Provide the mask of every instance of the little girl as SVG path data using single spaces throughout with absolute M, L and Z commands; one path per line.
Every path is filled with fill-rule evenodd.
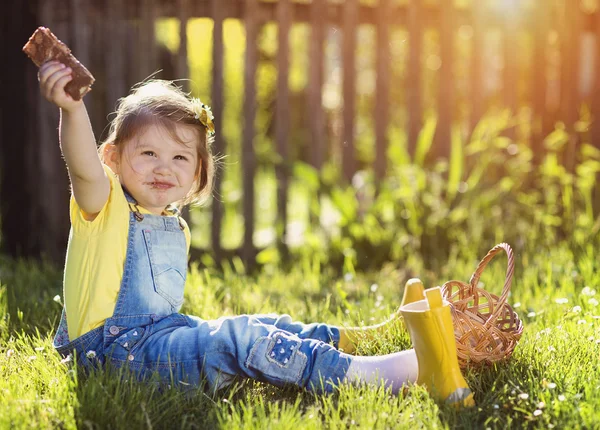
M 210 146 L 213 129 L 211 110 L 196 99 L 191 99 L 172 83 L 156 80 L 141 84 L 120 101 L 107 138 L 98 150 L 83 101 L 74 101 L 63 89 L 72 78 L 71 70 L 55 60 L 43 64 L 39 72 L 40 89 L 45 98 L 61 108 L 60 143 L 72 186 L 70 209 L 71 226 L 64 275 L 64 308 L 53 346 L 65 357 L 75 352 L 78 363 L 86 367 L 127 366 L 142 378 L 157 375 L 164 381 L 197 385 L 205 382 L 212 391 L 227 386 L 239 375 L 278 385 L 292 384 L 319 392 L 331 392 L 336 385 L 347 383 L 384 383 L 396 394 L 406 383 L 423 383 L 437 399 L 457 404 L 472 405 L 472 395 L 458 367 L 451 317 L 447 303 L 442 303 L 439 288 L 428 290 L 425 300 L 421 282 L 409 283 L 401 310 L 416 349 L 381 356 L 363 357 L 351 355 L 358 332 L 371 338 L 386 329 L 386 324 L 363 328 L 341 328 L 319 323 L 305 324 L 294 322 L 286 315 L 245 315 L 208 320 L 179 313 L 183 300 L 190 236 L 189 228 L 178 212 L 183 205 L 203 202 L 210 194 L 215 166 Z

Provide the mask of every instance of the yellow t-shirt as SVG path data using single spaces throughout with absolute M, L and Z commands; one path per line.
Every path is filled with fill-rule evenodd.
M 110 181 L 110 194 L 107 202 L 94 221 L 88 221 L 72 196 L 70 203 L 70 213 L 71 225 L 65 263 L 64 282 L 65 311 L 67 316 L 69 338 L 72 340 L 102 325 L 106 319 L 112 316 L 121 284 L 127 248 L 130 208 L 118 178 L 108 166 L 104 166 Z M 190 229 L 182 219 L 188 250 L 190 245 Z M 143 208 L 139 207 L 141 213 L 150 213 Z

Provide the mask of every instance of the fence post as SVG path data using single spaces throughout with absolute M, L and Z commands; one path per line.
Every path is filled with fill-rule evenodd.
M 436 144 L 438 148 L 435 155 L 448 159 L 450 154 L 451 134 L 451 130 L 453 118 L 454 88 L 453 73 L 454 55 L 454 15 L 455 9 L 454 2 L 450 0 L 446 0 L 439 3 L 440 29 L 440 40 L 441 66 L 439 70 L 439 93 L 438 119 L 436 133 Z
M 503 25 L 504 34 L 503 41 L 503 57 L 504 62 L 503 79 L 503 101 L 506 108 L 510 109 L 511 114 L 514 118 L 518 113 L 518 96 L 517 92 L 518 86 L 518 65 L 517 61 L 518 57 L 515 53 L 515 50 L 518 45 L 518 36 L 517 32 L 518 28 L 517 18 L 511 14 L 517 11 L 511 11 L 505 14 Z M 512 139 L 516 138 L 517 134 L 515 129 L 516 123 L 513 127 L 508 129 L 505 134 Z
M 415 154 L 416 146 L 422 126 L 422 117 L 423 113 L 422 104 L 422 80 L 421 76 L 422 72 L 423 30 L 424 28 L 421 9 L 421 4 L 422 0 L 411 0 L 408 6 L 409 57 L 407 81 L 407 86 L 408 131 L 407 142 L 408 152 L 412 158 Z
M 535 9 L 534 28 L 534 39 L 533 60 L 532 64 L 537 68 L 538 73 L 532 73 L 532 88 L 533 122 L 531 142 L 533 154 L 533 162 L 536 166 L 540 164 L 543 152 L 543 140 L 548 130 L 548 116 L 546 112 L 547 82 L 547 59 L 546 54 L 548 43 L 548 32 L 550 15 L 545 7 L 545 0 L 536 0 L 534 4 Z
M 592 99 L 592 114 L 593 112 L 591 131 L 590 135 L 591 143 L 595 148 L 600 149 L 600 11 L 596 9 L 594 22 L 595 28 L 596 46 L 594 66 L 595 68 L 595 76 L 594 89 Z M 600 172 L 596 176 L 596 183 L 594 191 L 593 206 L 594 206 L 593 211 L 594 215 L 600 213 Z
M 483 56 L 485 44 L 485 29 L 484 20 L 487 19 L 487 14 L 484 14 L 483 9 L 484 4 L 480 1 L 471 2 L 471 23 L 473 31 L 471 61 L 471 85 L 470 92 L 471 106 L 470 125 L 472 133 L 484 114 L 483 97 Z
M 224 56 L 223 33 L 223 6 L 220 0 L 211 0 L 211 13 L 213 20 L 213 45 L 212 60 L 213 64 L 212 73 L 212 108 L 215 119 L 215 131 L 213 151 L 215 155 L 219 156 L 225 153 L 226 143 L 222 134 L 223 108 L 224 68 L 223 69 Z M 216 173 L 214 180 L 214 195 L 218 196 L 212 200 L 212 216 L 211 237 L 212 249 L 215 255 L 216 260 L 220 261 L 222 257 L 221 240 L 222 220 L 224 212 L 224 205 L 220 198 L 221 194 L 221 188 L 224 172 L 220 171 Z
M 568 171 L 573 172 L 575 167 L 575 158 L 578 136 L 575 130 L 575 124 L 578 120 L 579 98 L 578 94 L 580 74 L 579 75 L 580 53 L 581 44 L 580 35 L 581 9 L 578 2 L 573 2 L 573 4 L 565 4 L 564 29 L 562 36 L 561 53 L 561 77 L 560 81 L 561 89 L 561 110 L 561 116 L 565 122 L 567 131 L 569 134 L 569 140 L 564 155 L 564 161 L 565 167 Z
M 310 41 L 308 93 L 308 116 L 312 150 L 312 161 L 314 168 L 321 170 L 324 161 L 326 149 L 325 144 L 325 129 L 324 112 L 322 102 L 323 74 L 324 62 L 323 58 L 324 52 L 325 27 L 327 20 L 328 11 L 327 6 L 327 0 L 313 0 L 310 6 L 310 12 L 311 32 Z
M 347 182 L 351 181 L 356 169 L 355 150 L 354 146 L 355 96 L 356 64 L 355 58 L 356 50 L 356 35 L 359 5 L 358 0 L 347 0 L 343 5 L 343 101 L 344 105 L 343 112 L 342 155 L 343 177 Z
M 377 34 L 376 83 L 375 110 L 374 108 L 375 119 L 375 131 L 376 143 L 375 141 L 376 154 L 374 168 L 375 177 L 380 180 L 385 176 L 387 165 L 386 161 L 387 141 L 387 132 L 389 117 L 390 62 L 389 21 L 389 16 L 391 15 L 390 0 L 380 0 L 377 10 L 376 22 Z M 379 186 L 379 180 L 376 185 Z
M 244 236 L 242 258 L 247 268 L 255 265 L 255 252 L 253 240 L 255 213 L 254 194 L 255 166 L 256 162 L 253 143 L 255 132 L 254 124 L 256 113 L 256 84 L 255 80 L 257 65 L 257 45 L 256 47 L 258 28 L 258 0 L 245 0 L 244 20 L 246 29 L 246 45 L 244 79 L 244 99 L 243 108 L 244 112 L 242 148 L 243 194 Z
M 145 79 L 155 72 L 158 65 L 156 51 L 155 30 L 156 10 L 157 4 L 156 0 L 141 0 L 140 19 L 141 19 L 140 32 L 140 55 L 139 60 L 140 74 L 139 79 Z
M 277 7 L 278 35 L 277 68 L 278 68 L 276 106 L 275 118 L 276 122 L 276 145 L 280 158 L 275 167 L 277 182 L 277 219 L 276 224 L 278 249 L 285 259 L 289 253 L 286 243 L 287 234 L 287 211 L 289 168 L 290 164 L 288 135 L 290 127 L 290 102 L 288 81 L 289 77 L 289 34 L 292 18 L 291 6 L 289 0 L 279 0 Z
M 124 33 L 123 6 L 122 0 L 109 0 L 106 10 L 107 15 L 105 23 L 105 31 L 113 38 L 115 42 L 106 44 L 106 85 L 106 105 L 110 112 L 114 110 L 116 101 L 121 97 L 126 96 L 125 79 L 125 61 L 123 49 L 124 45 L 121 42 L 125 37 Z

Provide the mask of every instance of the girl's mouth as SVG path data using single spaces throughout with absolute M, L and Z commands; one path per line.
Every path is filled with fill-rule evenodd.
M 163 182 L 151 182 L 150 184 L 152 188 L 163 190 L 169 189 L 173 187 L 174 185 L 169 183 Z

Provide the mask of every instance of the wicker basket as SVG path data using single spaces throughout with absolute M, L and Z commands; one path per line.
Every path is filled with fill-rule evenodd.
M 512 249 L 507 243 L 501 243 L 492 248 L 479 264 L 469 283 L 453 280 L 442 284 L 442 296 L 450 302 L 453 318 L 459 363 L 461 367 L 490 364 L 508 358 L 512 353 L 522 334 L 523 325 L 517 314 L 507 302 L 507 298 L 510 291 L 514 268 L 514 261 Z M 480 277 L 484 269 L 493 257 L 504 250 L 508 257 L 508 266 L 503 290 L 500 297 L 490 293 L 478 287 Z

